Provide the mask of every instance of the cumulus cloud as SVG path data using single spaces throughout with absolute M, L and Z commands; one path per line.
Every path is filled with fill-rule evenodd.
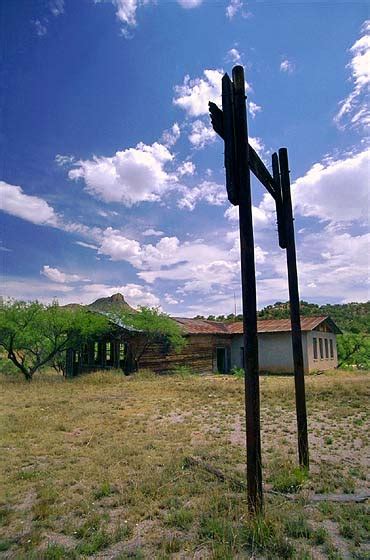
M 191 131 L 188 137 L 191 144 L 196 148 L 204 148 L 208 144 L 214 142 L 216 138 L 216 134 L 211 125 L 206 125 L 202 120 L 196 119 L 198 120 L 193 121 L 191 127 Z
M 9 214 L 39 225 L 50 225 L 56 227 L 58 223 L 59 219 L 53 208 L 44 200 L 42 198 L 25 194 L 20 186 L 12 185 L 0 180 L 0 209 Z
M 83 281 L 84 282 L 88 282 L 89 280 L 77 274 L 69 274 L 64 272 L 57 268 L 53 268 L 47 265 L 44 265 L 40 273 L 46 277 L 50 280 L 57 283 L 62 283 L 79 282 Z
M 57 17 L 64 13 L 64 0 L 50 0 L 49 5 L 50 10 L 53 16 Z
M 177 0 L 178 4 L 182 7 L 186 9 L 191 9 L 199 6 L 202 4 L 203 0 Z
M 240 63 L 241 61 L 241 55 L 239 51 L 234 47 L 235 48 L 231 48 L 227 53 L 226 61 L 230 61 L 233 63 Z
M 242 0 L 231 0 L 229 4 L 227 5 L 226 10 L 226 17 L 230 20 L 231 20 L 239 13 L 243 18 L 247 18 L 251 16 L 251 13 L 246 10 L 244 4 Z
M 48 22 L 47 18 L 42 19 L 44 20 L 37 19 L 31 20 L 31 22 L 34 28 L 35 32 L 38 37 L 42 37 L 46 35 L 48 30 L 47 28 L 47 24 Z
M 112 3 L 116 10 L 116 16 L 122 25 L 122 29 L 121 30 L 124 37 L 130 38 L 132 30 L 137 26 L 137 13 L 138 9 L 149 5 L 155 5 L 157 0 L 107 0 Z M 187 9 L 195 8 L 201 5 L 203 0 L 177 0 L 177 2 L 182 8 Z M 94 0 L 95 4 L 101 3 L 105 0 Z
M 273 219 L 273 212 L 267 210 L 263 208 L 263 203 L 259 207 L 252 206 L 252 211 L 253 225 L 255 229 L 262 229 L 266 227 L 272 223 Z M 238 222 L 239 218 L 239 206 L 231 206 L 225 211 L 224 215 L 229 221 L 234 222 Z
M 348 65 L 351 73 L 350 79 L 352 83 L 352 90 L 346 98 L 340 102 L 340 109 L 335 118 L 335 122 L 340 126 L 344 127 L 348 125 L 356 127 L 366 127 L 370 126 L 370 110 L 366 98 L 368 94 L 370 79 L 370 19 L 364 22 L 361 30 L 362 35 L 353 45 L 350 49 L 350 52 L 352 57 Z
M 163 231 L 152 229 L 154 228 L 150 228 L 141 233 L 144 236 L 159 236 L 163 235 Z
M 227 199 L 226 188 L 222 185 L 209 181 L 204 181 L 199 185 L 192 188 L 188 188 L 184 187 L 182 190 L 182 195 L 178 202 L 178 207 L 189 210 L 193 210 L 198 203 L 203 201 L 211 205 L 219 206 L 225 203 Z
M 341 159 L 330 159 L 322 163 L 315 163 L 304 176 L 296 180 L 293 185 L 293 199 L 297 212 L 304 216 L 311 216 L 332 222 L 350 222 L 356 220 L 364 222 L 368 219 L 369 209 L 369 189 L 370 148 L 359 153 L 350 155 Z
M 195 174 L 196 168 L 195 164 L 191 161 L 185 161 L 177 168 L 177 172 L 180 177 L 187 176 L 185 175 L 189 175 L 191 176 Z
M 258 105 L 252 101 L 248 102 L 248 110 L 250 114 L 252 117 L 253 119 L 256 115 L 256 114 L 262 110 L 262 107 Z
M 191 79 L 189 75 L 185 76 L 184 81 L 182 85 L 175 86 L 175 97 L 172 102 L 186 111 L 191 116 L 196 117 L 208 113 L 208 102 L 212 101 L 220 104 L 221 98 L 221 81 L 223 74 L 223 70 L 216 70 L 206 69 L 203 73 L 203 77 L 199 78 Z
M 55 161 L 57 164 L 57 165 L 62 167 L 65 166 L 73 164 L 73 163 L 75 160 L 74 156 L 70 155 L 66 155 L 58 154 L 55 157 Z
M 85 190 L 94 196 L 106 202 L 119 202 L 128 207 L 136 203 L 144 201 L 158 201 L 163 193 L 170 187 L 171 183 L 176 181 L 175 177 L 167 172 L 166 165 L 173 160 L 173 156 L 165 145 L 156 142 L 150 146 L 140 142 L 136 147 L 117 152 L 113 157 L 95 157 L 91 160 L 82 160 L 77 163 L 75 168 L 69 171 L 69 178 L 73 180 L 83 179 L 85 184 Z
M 280 67 L 280 71 L 286 73 L 293 73 L 295 69 L 295 65 L 292 61 L 287 58 L 286 58 L 281 62 Z
M 162 142 L 166 147 L 170 147 L 174 145 L 178 140 L 180 138 L 181 132 L 179 124 L 176 121 L 171 128 L 172 129 L 167 130 L 166 129 L 162 135 Z

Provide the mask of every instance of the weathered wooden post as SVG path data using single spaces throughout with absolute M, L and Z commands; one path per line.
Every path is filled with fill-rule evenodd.
M 232 74 L 233 82 L 226 73 L 222 80 L 222 112 L 215 104 L 210 103 L 212 123 L 216 132 L 224 139 L 225 149 L 226 186 L 230 202 L 235 205 L 239 205 L 239 217 L 241 256 L 241 268 L 244 338 L 245 399 L 246 419 L 247 465 L 248 506 L 251 513 L 259 513 L 263 508 L 260 420 L 259 372 L 258 357 L 256 285 L 253 229 L 248 135 L 244 71 L 242 66 L 235 66 Z
M 296 408 L 298 435 L 298 448 L 300 465 L 309 468 L 309 459 L 308 438 L 304 370 L 302 339 L 300 316 L 300 306 L 294 229 L 294 224 L 291 195 L 289 172 L 288 156 L 286 148 L 279 148 L 279 160 L 283 208 L 285 227 L 285 235 L 290 302 L 290 311 L 292 334 L 292 341 L 296 400 Z
M 241 273 L 242 287 L 245 384 L 246 431 L 247 445 L 247 473 L 248 499 L 250 510 L 257 513 L 261 511 L 263 503 L 262 484 L 262 473 L 260 423 L 259 365 L 258 360 L 257 317 L 256 282 L 253 227 L 248 144 L 248 137 L 244 72 L 242 66 L 235 66 L 233 70 L 234 94 L 235 133 L 236 155 L 236 172 L 240 188 L 239 193 L 239 217 L 241 256 Z

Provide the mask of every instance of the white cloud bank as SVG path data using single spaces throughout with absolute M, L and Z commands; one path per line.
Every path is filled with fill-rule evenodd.
M 295 64 L 290 60 L 286 58 L 281 62 L 280 67 L 280 71 L 284 73 L 288 73 L 290 74 L 294 72 L 295 68 Z
M 53 268 L 48 265 L 44 265 L 40 273 L 42 275 L 46 277 L 50 280 L 57 283 L 62 283 L 62 284 L 74 282 L 88 282 L 89 280 L 77 274 L 69 274 L 64 272 L 57 268 Z
M 57 215 L 54 210 L 46 201 L 39 197 L 25 194 L 20 186 L 12 185 L 0 180 L 0 209 L 9 214 L 33 223 L 40 225 L 50 225 L 56 227 L 59 220 Z
M 131 38 L 131 32 L 137 25 L 137 10 L 143 7 L 156 4 L 156 0 L 110 0 L 116 10 L 116 17 L 122 24 L 122 34 L 127 38 Z M 185 9 L 190 9 L 198 7 L 202 4 L 203 0 L 177 0 L 178 5 Z M 94 0 L 95 4 L 101 3 L 105 0 Z
M 140 143 L 134 148 L 119 151 L 112 157 L 95 157 L 91 160 L 78 161 L 76 168 L 69 170 L 69 178 L 74 180 L 83 179 L 85 183 L 85 190 L 94 196 L 106 202 L 119 202 L 129 207 L 138 202 L 160 200 L 162 194 L 170 187 L 171 183 L 176 182 L 175 176 L 168 173 L 165 166 L 173 160 L 173 156 L 165 145 L 156 142 L 151 145 Z
M 367 96 L 368 98 L 370 79 L 370 20 L 366 20 L 361 29 L 362 35 L 353 45 L 350 49 L 352 57 L 348 65 L 351 73 L 350 79 L 353 85 L 353 89 L 345 99 L 340 102 L 340 109 L 334 120 L 341 127 L 351 126 L 358 127 L 370 127 L 370 111 Z
M 360 152 L 337 160 L 331 159 L 323 163 L 315 163 L 306 174 L 295 181 L 292 187 L 293 191 L 293 200 L 297 212 L 303 216 L 310 216 L 336 223 L 341 222 L 350 222 L 356 220 L 363 223 L 369 218 L 369 186 L 370 148 Z

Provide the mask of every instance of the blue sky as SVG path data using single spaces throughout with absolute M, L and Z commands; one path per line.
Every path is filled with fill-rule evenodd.
M 223 143 L 211 130 L 206 108 L 209 99 L 220 103 L 221 76 L 236 63 L 244 64 L 248 89 L 250 141 L 269 167 L 272 152 L 284 145 L 289 151 L 294 206 L 301 298 L 319 303 L 369 300 L 369 137 L 370 113 L 365 99 L 370 80 L 370 22 L 367 2 L 244 2 L 240 0 L 106 0 L 16 0 L 1 3 L 1 50 L 3 66 L 0 90 L 1 129 L 0 138 L 1 294 L 5 297 L 87 303 L 120 290 L 132 305 L 158 305 L 172 315 L 227 314 L 234 311 L 234 295 L 240 312 L 240 273 L 237 210 L 227 202 L 223 166 Z M 288 298 L 285 255 L 278 247 L 274 206 L 261 185 L 253 181 L 253 195 L 258 299 L 259 307 Z

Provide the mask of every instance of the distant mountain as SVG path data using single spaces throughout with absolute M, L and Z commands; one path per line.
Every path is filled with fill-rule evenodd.
M 137 311 L 129 305 L 122 294 L 117 293 L 110 296 L 104 298 L 100 298 L 96 300 L 90 304 L 84 306 L 83 304 L 73 303 L 67 304 L 62 307 L 73 309 L 81 308 L 85 308 L 97 311 L 111 312 L 118 311 L 124 311 L 132 313 Z
M 116 311 L 126 311 L 131 313 L 136 312 L 126 301 L 123 295 L 119 293 L 116 293 L 111 296 L 103 298 L 100 298 L 85 307 L 93 310 L 109 312 Z

